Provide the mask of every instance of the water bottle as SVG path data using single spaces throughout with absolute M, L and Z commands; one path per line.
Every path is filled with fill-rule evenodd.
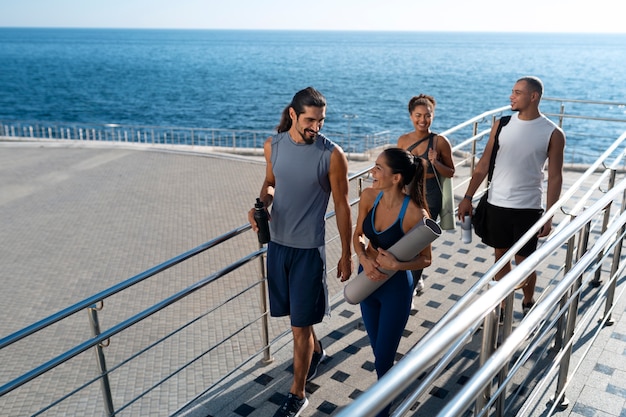
M 254 218 L 259 230 L 258 231 L 258 237 L 259 243 L 264 244 L 269 242 L 270 240 L 269 219 L 263 203 L 261 202 L 260 198 L 257 197 L 255 207 Z
M 464 220 L 461 224 L 461 228 L 462 232 L 461 231 L 462 242 L 466 244 L 471 243 L 472 241 L 472 227 L 471 218 L 469 214 L 470 213 L 466 213 L 464 217 Z

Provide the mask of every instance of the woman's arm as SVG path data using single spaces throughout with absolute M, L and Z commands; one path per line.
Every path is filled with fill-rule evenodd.
M 432 255 L 432 249 L 430 244 L 425 248 L 414 258 L 408 261 L 403 262 L 398 260 L 391 252 L 379 248 L 376 260 L 381 268 L 389 270 L 414 270 L 423 269 L 431 265 Z M 412 201 L 408 208 L 402 225 L 405 234 L 411 230 L 416 225 L 423 221 L 424 217 L 428 217 L 426 210 L 422 208 L 418 208 Z
M 374 280 L 386 278 L 388 276 L 377 269 L 379 266 L 376 260 L 377 253 L 372 247 L 367 244 L 367 239 L 364 234 L 362 226 L 365 218 L 373 206 L 374 201 L 377 194 L 376 191 L 370 188 L 366 188 L 361 195 L 358 210 L 358 215 L 353 236 L 353 243 L 354 249 L 360 264 L 363 268 L 363 270 L 368 277 Z
M 429 149 L 428 156 L 430 162 L 440 175 L 449 178 L 453 178 L 455 171 L 455 167 L 452 155 L 452 148 L 450 143 L 446 137 L 438 135 L 434 138 L 435 142 L 434 149 Z
M 403 270 L 417 270 L 426 268 L 431 265 L 432 255 L 432 249 L 430 244 L 425 248 L 414 258 L 409 261 L 399 261 L 391 252 L 379 248 L 376 261 L 382 269 L 398 271 Z

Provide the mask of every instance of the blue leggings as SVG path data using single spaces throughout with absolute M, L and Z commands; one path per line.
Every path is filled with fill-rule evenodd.
M 373 293 L 360 303 L 364 323 L 373 350 L 375 361 L 375 367 L 379 380 L 393 365 L 398 347 L 409 316 L 412 297 L 413 280 L 410 271 L 398 271 Z M 389 406 L 378 415 L 386 416 L 389 412 Z M 359 272 L 363 269 L 360 265 Z

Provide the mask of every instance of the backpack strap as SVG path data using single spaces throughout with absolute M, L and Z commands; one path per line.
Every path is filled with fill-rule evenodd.
M 408 153 L 409 152 L 413 152 L 411 151 L 420 144 L 434 136 L 434 133 L 430 133 L 430 134 L 423 138 L 417 141 L 407 148 Z
M 494 139 L 494 146 L 492 150 L 489 167 L 488 176 L 488 183 L 490 183 L 493 175 L 493 171 L 495 166 L 495 161 L 497 152 L 499 148 L 499 136 L 502 128 L 507 125 L 511 118 L 509 114 L 508 116 L 504 116 L 499 120 L 499 124 L 496 131 Z

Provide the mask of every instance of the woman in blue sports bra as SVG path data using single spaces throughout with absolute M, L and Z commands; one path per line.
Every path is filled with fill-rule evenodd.
M 409 316 L 412 297 L 413 280 L 410 270 L 427 268 L 431 263 L 431 249 L 430 245 L 411 261 L 401 263 L 387 250 L 411 229 L 429 215 L 425 194 L 425 161 L 400 148 L 388 148 L 380 154 L 371 172 L 374 184 L 362 192 L 359 205 L 357 222 L 353 238 L 353 244 L 360 263 L 359 272 L 364 271 L 371 280 L 381 280 L 387 278 L 378 268 L 397 271 L 380 287 L 360 303 L 363 319 L 374 354 L 376 371 L 379 379 L 393 366 L 396 353 L 403 332 Z M 388 416 L 390 409 L 389 405 L 377 416 Z M 404 193 L 408 188 L 409 194 Z

